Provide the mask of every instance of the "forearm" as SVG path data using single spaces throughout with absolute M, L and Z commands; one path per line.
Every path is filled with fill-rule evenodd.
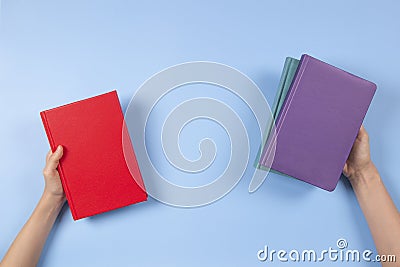
M 380 177 L 378 172 L 372 163 L 365 171 L 358 173 L 356 179 L 351 180 L 352 185 L 361 208 L 367 221 L 379 254 L 382 255 L 396 255 L 396 260 L 398 264 L 400 260 L 400 215 L 388 193 Z M 383 265 L 387 264 L 389 267 L 390 263 L 383 263 Z
M 0 265 L 2 267 L 15 266 L 19 266 L 23 267 L 28 266 L 36 266 L 42 250 L 47 238 L 58 215 L 65 201 L 64 198 L 57 197 L 45 192 L 42 196 L 37 206 L 31 216 L 18 235 L 9 249 Z

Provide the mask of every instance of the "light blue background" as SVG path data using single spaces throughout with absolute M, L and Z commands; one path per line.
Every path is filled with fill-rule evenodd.
M 256 82 L 272 104 L 285 57 L 307 53 L 377 83 L 378 90 L 365 120 L 365 125 L 370 134 L 372 155 L 386 185 L 399 208 L 400 204 L 400 185 L 398 181 L 400 96 L 399 88 L 400 2 L 396 1 L 191 1 L 46 1 L 2 0 L 1 4 L 0 79 L 0 258 L 4 255 L 11 242 L 29 216 L 41 195 L 44 185 L 41 173 L 48 145 L 38 111 L 117 89 L 124 109 L 137 88 L 150 76 L 171 65 L 194 60 L 216 61 L 237 68 Z M 351 249 L 375 249 L 369 230 L 348 182 L 342 179 L 333 193 L 326 192 L 294 179 L 272 174 L 255 194 L 247 192 L 251 174 L 248 170 L 236 188 L 224 198 L 208 206 L 192 209 L 173 208 L 152 200 L 74 223 L 68 208 L 64 209 L 47 243 L 40 266 L 250 266 L 283 265 L 278 262 L 259 262 L 255 253 L 266 245 L 273 249 L 310 249 L 321 250 L 336 246 L 337 238 L 346 238 Z M 206 121 L 199 121 L 182 132 L 182 147 L 188 157 L 197 157 L 197 139 L 207 135 L 214 136 L 219 150 L 217 166 L 210 172 L 222 171 L 230 149 L 226 134 L 219 126 Z M 193 86 L 193 94 L 170 96 L 163 100 L 149 127 L 149 134 L 157 137 L 157 117 L 168 113 L 168 108 L 180 98 L 184 100 L 193 96 L 210 95 L 238 107 L 252 138 L 257 136 L 254 119 L 238 99 L 212 86 Z M 175 172 L 161 163 L 164 159 L 155 146 L 150 154 L 166 175 Z M 254 159 L 258 144 L 256 140 L 251 142 Z M 184 183 L 186 178 L 178 176 L 177 181 Z M 306 267 L 311 263 L 292 263 Z M 364 262 L 352 266 L 365 266 Z M 211 176 L 200 178 L 207 181 Z

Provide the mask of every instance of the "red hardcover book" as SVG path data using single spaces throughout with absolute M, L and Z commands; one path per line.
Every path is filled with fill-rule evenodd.
M 64 149 L 64 154 L 59 164 L 58 169 L 62 183 L 74 220 L 76 220 L 147 200 L 147 196 L 127 129 L 124 125 L 123 115 L 116 91 L 115 91 L 44 111 L 40 113 L 52 151 L 56 149 L 58 145 L 62 145 Z M 124 145 L 122 142 L 124 133 Z

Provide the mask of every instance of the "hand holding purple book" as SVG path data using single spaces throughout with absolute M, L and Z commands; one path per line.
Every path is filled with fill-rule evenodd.
M 274 138 L 269 138 L 260 157 L 260 165 L 291 176 L 331 192 L 335 189 L 352 146 L 376 90 L 375 84 L 307 55 L 303 55 L 281 109 L 276 119 L 276 130 Z M 272 166 L 267 166 L 270 143 L 276 141 L 275 153 Z

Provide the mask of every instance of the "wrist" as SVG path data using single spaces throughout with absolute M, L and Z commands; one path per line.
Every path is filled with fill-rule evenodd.
M 375 166 L 371 161 L 363 168 L 354 172 L 349 179 L 350 182 L 354 190 L 357 190 L 363 188 L 368 188 L 373 184 L 380 181 L 380 177 L 378 172 Z
M 42 195 L 42 197 L 44 201 L 58 206 L 64 204 L 66 200 L 66 198 L 64 194 L 55 194 L 45 189 Z

